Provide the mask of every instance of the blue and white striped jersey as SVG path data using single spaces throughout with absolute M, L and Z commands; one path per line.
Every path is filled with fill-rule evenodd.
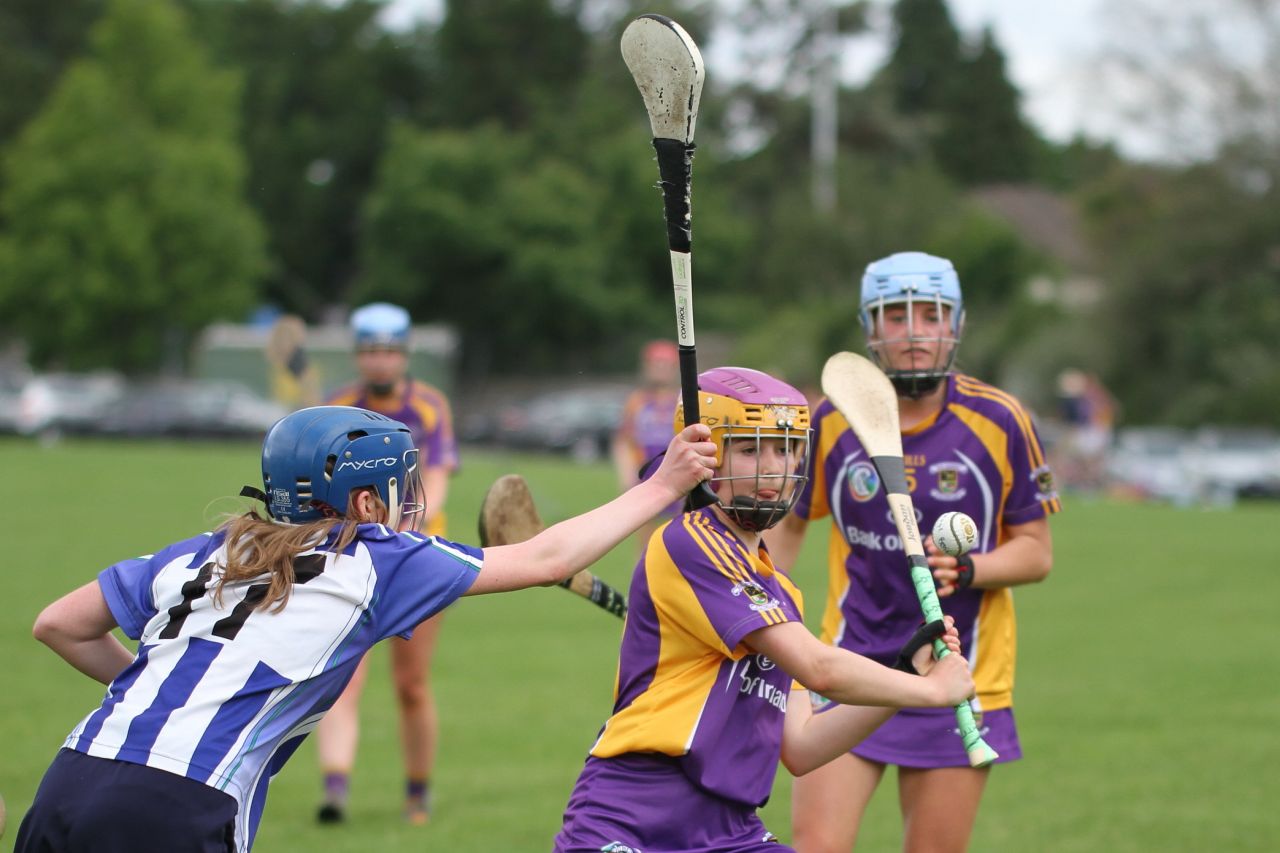
M 355 541 L 340 557 L 318 548 L 295 559 L 296 580 L 288 605 L 278 612 L 252 609 L 265 593 L 266 583 L 249 581 L 226 585 L 220 607 L 210 591 L 226 560 L 222 533 L 203 534 L 147 556 L 118 563 L 100 573 L 99 583 L 109 607 L 125 634 L 140 641 L 136 659 L 109 686 L 102 705 L 73 729 L 63 746 L 89 755 L 146 765 L 194 779 L 232 795 L 240 805 L 235 838 L 239 851 L 249 850 L 261 815 L 268 783 L 343 690 L 365 652 L 377 642 L 395 635 L 408 636 L 416 625 L 456 600 L 471 586 L 483 562 L 480 549 L 409 533 L 396 533 L 379 524 L 361 524 Z

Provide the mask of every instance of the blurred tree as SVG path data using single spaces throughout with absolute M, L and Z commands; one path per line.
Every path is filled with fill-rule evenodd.
M 539 116 L 559 115 L 571 108 L 586 65 L 589 38 L 579 22 L 583 2 L 554 2 L 549 0 L 447 0 L 445 16 L 436 35 L 438 62 L 435 81 L 438 87 L 430 111 L 433 125 L 467 128 L 484 122 L 495 122 L 512 129 L 525 128 Z
M 1164 165 L 1115 163 L 1081 193 L 1102 272 L 1108 283 L 1100 319 L 1112 363 L 1107 378 L 1131 422 L 1276 424 L 1276 400 L 1280 398 L 1280 341 L 1275 334 L 1280 314 L 1280 142 L 1280 4 L 1250 0 L 1193 0 L 1173 5 L 1143 0 L 1120 0 L 1108 10 L 1109 39 L 1100 56 L 1099 109 L 1122 115 L 1127 126 Z
M 1276 189 L 1252 186 L 1221 164 L 1202 164 L 1185 168 L 1129 166 L 1114 171 L 1086 194 L 1084 208 L 1109 286 L 1100 316 L 1112 354 L 1108 383 L 1124 403 L 1129 421 L 1194 425 L 1207 422 L 1275 424 L 1276 401 L 1280 396 L 1280 341 L 1274 330 L 1280 327 L 1280 210 Z
M 945 0 L 897 0 L 893 8 L 894 30 L 892 52 L 873 85 L 889 89 L 895 109 L 908 120 L 907 132 L 924 140 L 929 151 L 951 178 L 967 186 L 996 182 L 1026 181 L 1034 177 L 1042 141 L 1022 116 L 1019 91 L 1008 78 L 1004 54 L 990 29 L 985 29 L 975 47 L 966 45 L 952 20 Z
M 90 26 L 105 6 L 104 0 L 62 0 L 56 4 L 43 0 L 6 0 L 0 7 L 0 89 L 7 93 L 0 101 L 0 144 L 8 142 L 38 109 L 53 87 L 67 62 L 83 50 Z
M 453 322 L 464 334 L 464 370 L 471 373 L 632 367 L 635 340 L 672 331 L 671 283 L 657 175 L 643 122 L 636 122 L 592 141 L 591 154 L 574 160 L 574 148 L 547 147 L 532 133 L 514 133 L 489 124 L 469 130 L 424 130 L 398 126 L 368 205 L 361 298 L 392 298 L 411 308 L 416 317 Z M 733 244 L 742 238 L 714 192 L 699 194 L 695 177 L 695 272 L 700 286 L 722 289 L 733 261 L 741 257 Z
M 959 182 L 970 186 L 984 183 L 1025 181 L 1032 176 L 1037 143 L 1036 135 L 1022 117 L 1019 92 L 1007 76 L 1005 58 L 989 28 L 983 32 L 980 44 L 975 54 L 962 60 L 956 68 L 947 99 L 937 106 L 942 119 L 934 144 L 934 151 L 944 170 Z
M 397 116 L 422 116 L 432 100 L 428 35 L 422 31 L 388 32 L 377 21 L 383 5 L 373 0 L 350 0 L 339 5 L 319 0 L 185 0 L 216 56 L 244 70 L 243 136 L 250 167 L 250 198 L 266 223 L 272 264 L 265 280 L 265 297 L 315 320 L 327 305 L 348 301 L 357 271 L 358 214 L 384 150 L 389 122 Z
M 528 141 L 492 125 L 468 130 L 421 131 L 404 126 L 396 128 L 368 207 L 369 227 L 365 250 L 367 295 L 397 300 L 411 309 L 417 318 L 451 320 L 463 330 L 468 359 L 537 370 L 549 359 L 578 350 L 621 329 L 626 322 L 620 310 L 635 306 L 636 294 L 604 279 L 608 247 L 593 232 L 603 199 L 577 169 L 554 157 L 539 157 Z
M 943 108 L 951 98 L 956 75 L 962 62 L 963 48 L 961 36 L 952 19 L 945 0 L 896 0 L 892 12 L 894 28 L 893 42 L 889 58 L 881 73 L 893 94 L 893 105 L 905 115 L 933 113 Z
M 251 304 L 263 257 L 260 224 L 242 199 L 245 165 L 236 139 L 239 85 L 237 75 L 215 68 L 189 33 L 186 19 L 166 0 L 112 0 L 91 34 L 89 55 L 69 66 L 47 104 L 25 129 L 6 159 L 3 207 L 9 227 L 0 243 L 0 318 L 28 341 L 33 362 L 77 368 L 111 366 L 135 372 L 181 361 L 190 336 L 214 318 L 238 315 Z

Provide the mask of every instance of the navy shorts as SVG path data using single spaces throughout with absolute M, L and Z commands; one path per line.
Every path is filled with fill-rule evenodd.
M 233 797 L 197 781 L 143 765 L 94 757 L 64 748 L 58 753 L 41 782 L 30 810 L 25 814 L 17 834 L 15 853 L 219 853 L 235 851 L 234 830 L 238 804 Z

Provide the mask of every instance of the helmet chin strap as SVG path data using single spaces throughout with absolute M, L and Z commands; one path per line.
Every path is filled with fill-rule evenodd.
M 729 505 L 720 504 L 725 511 L 744 531 L 757 532 L 769 529 L 783 519 L 790 510 L 790 501 L 765 501 L 744 495 L 733 496 Z
M 945 376 L 915 376 L 891 375 L 889 380 L 899 395 L 915 400 L 921 399 L 936 390 Z

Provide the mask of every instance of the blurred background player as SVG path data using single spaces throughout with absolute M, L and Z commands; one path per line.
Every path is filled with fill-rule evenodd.
M 358 308 L 351 317 L 358 382 L 333 394 L 330 404 L 355 406 L 387 415 L 408 425 L 420 454 L 425 511 L 415 520 L 414 530 L 431 535 L 445 536 L 445 507 L 449 477 L 459 464 L 449 404 L 440 390 L 408 376 L 410 319 L 404 308 L 386 303 L 374 303 Z M 398 705 L 405 770 L 405 818 L 413 823 L 426 823 L 430 812 L 430 782 L 438 735 L 437 713 L 429 678 L 442 614 L 419 625 L 408 639 L 391 639 L 392 676 Z M 355 762 L 359 732 L 359 704 L 368 668 L 363 663 L 317 732 L 317 748 L 324 779 L 324 800 L 316 816 L 324 824 L 344 820 L 350 774 Z
M 1069 367 L 1060 373 L 1057 380 L 1059 416 L 1063 426 L 1063 434 L 1056 460 L 1060 465 L 1059 477 L 1065 488 L 1086 491 L 1098 491 L 1104 488 L 1106 479 L 1106 455 L 1111 446 L 1116 416 L 1116 403 L 1097 375 Z
M 774 853 L 782 849 L 755 812 L 768 799 L 780 757 L 792 773 L 804 773 L 844 752 L 892 713 L 882 706 L 948 705 L 972 695 L 973 684 L 964 660 L 956 653 L 934 667 L 926 678 L 887 668 L 858 655 L 821 643 L 803 625 L 799 592 L 784 574 L 775 570 L 760 534 L 785 516 L 803 481 L 809 436 L 809 407 L 799 391 L 761 372 L 742 368 L 718 368 L 699 375 L 701 417 L 712 426 L 718 465 L 710 482 L 718 502 L 674 519 L 654 533 L 633 575 L 621 648 L 613 712 L 592 748 L 568 803 L 555 851 L 756 851 Z M 822 715 L 812 715 L 805 687 L 815 689 L 843 704 Z M 929 666 L 929 649 L 906 650 L 904 669 Z M 952 630 L 946 642 L 958 652 L 959 638 Z M 674 428 L 684 427 L 681 408 Z M 901 637 L 911 637 L 915 623 Z
M 959 278 L 948 259 L 907 251 L 871 263 L 862 280 L 859 312 L 870 355 L 897 389 L 907 477 L 914 504 L 926 530 L 943 511 L 964 511 L 976 520 L 981 535 L 974 553 L 957 558 L 940 554 L 929 539 L 926 548 L 944 612 L 953 617 L 978 688 L 974 707 L 984 739 L 1008 762 L 1021 756 L 1012 709 L 1015 627 L 1011 586 L 1044 580 L 1052 565 L 1052 547 L 1047 515 L 1060 509 L 1051 474 L 1027 411 L 1008 393 L 952 369 L 965 321 Z M 832 516 L 828 594 L 822 625 L 823 640 L 885 663 L 892 661 L 902 636 L 920 622 L 920 607 L 876 471 L 842 416 L 825 399 L 816 410 L 809 479 L 793 513 L 768 535 L 780 568 L 791 569 L 809 520 Z M 950 709 L 901 711 L 846 755 L 796 782 L 793 797 L 793 834 L 801 853 L 851 850 L 863 813 L 888 764 L 897 765 L 905 850 L 960 851 L 966 848 L 989 770 L 970 768 Z
M 314 363 L 308 356 L 305 346 L 306 324 L 296 315 L 286 314 L 277 318 L 271 328 L 265 350 L 265 354 L 269 369 L 271 397 L 291 410 L 318 405 L 321 401 L 320 378 Z
M 630 393 L 625 402 L 622 419 L 612 441 L 611 450 L 620 488 L 623 492 L 640 481 L 640 468 L 664 450 L 672 435 L 672 415 L 680 398 L 679 351 L 674 341 L 654 340 L 646 344 L 641 351 L 641 385 Z M 654 529 L 666 518 L 660 517 L 638 533 L 637 540 L 641 551 Z M 668 518 L 674 517 L 681 511 L 678 501 L 664 515 Z
M 368 411 L 346 407 L 313 407 L 290 414 L 272 426 L 262 446 L 263 488 L 242 491 L 265 502 L 267 516 L 247 511 L 217 529 L 116 564 L 42 610 L 32 633 L 82 673 L 110 686 L 104 699 L 67 737 L 41 782 L 16 836 L 17 853 L 243 853 L 252 847 L 270 782 L 334 701 L 374 643 L 401 635 L 461 597 L 555 584 L 599 559 L 675 498 L 706 478 L 715 459 L 706 428 L 696 424 L 673 441 L 655 477 L 606 505 L 552 527 L 523 543 L 483 550 L 401 530 L 422 509 L 417 447 L 406 425 Z M 135 656 L 112 633 L 117 627 L 140 644 Z

